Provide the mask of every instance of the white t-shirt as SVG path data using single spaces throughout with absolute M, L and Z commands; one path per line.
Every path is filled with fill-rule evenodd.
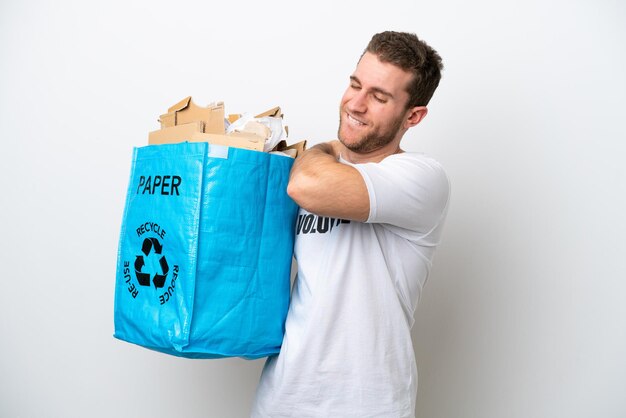
M 286 330 L 280 354 L 269 358 L 263 370 L 251 417 L 338 417 L 414 417 L 417 386 L 417 372 L 410 332 L 417 303 L 429 273 L 434 251 L 439 242 L 449 198 L 449 183 L 443 168 L 433 159 L 419 153 L 403 153 L 389 156 L 379 163 L 352 164 L 362 175 L 369 193 L 370 211 L 368 220 L 364 223 L 318 216 L 301 210 L 297 219 L 295 249 L 298 270 L 286 323 Z

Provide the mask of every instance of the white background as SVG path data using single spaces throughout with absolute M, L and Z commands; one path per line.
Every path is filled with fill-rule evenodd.
M 452 182 L 453 197 L 443 242 L 417 312 L 414 336 L 420 376 L 417 413 L 421 418 L 617 418 L 626 416 L 626 259 L 625 185 L 626 7 L 620 0 L 497 1 L 493 0 L 287 2 L 47 1 L 3 0 L 0 7 L 0 249 L 2 280 L 0 290 L 0 417 L 246 417 L 263 362 L 237 359 L 193 361 L 156 353 L 113 339 L 113 298 L 117 243 L 133 147 L 146 144 L 148 131 L 158 129 L 157 117 L 171 105 L 190 94 L 200 106 L 221 99 L 230 113 L 259 112 L 280 104 L 289 123 L 291 143 L 307 138 L 310 144 L 336 138 L 338 102 L 361 52 L 373 33 L 387 29 L 413 31 L 441 52 L 446 67 L 443 80 L 430 105 L 429 117 L 405 136 L 404 149 L 427 152 L 445 165 Z

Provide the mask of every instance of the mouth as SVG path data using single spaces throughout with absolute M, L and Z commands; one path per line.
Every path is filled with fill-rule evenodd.
M 351 113 L 346 112 L 346 120 L 352 125 L 357 127 L 361 127 L 366 125 L 366 123 L 356 118 L 350 114 Z

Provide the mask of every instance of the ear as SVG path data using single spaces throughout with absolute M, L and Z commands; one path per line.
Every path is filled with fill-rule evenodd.
M 405 121 L 405 128 L 407 129 L 417 125 L 427 115 L 428 111 L 427 106 L 415 106 L 407 111 L 407 117 Z

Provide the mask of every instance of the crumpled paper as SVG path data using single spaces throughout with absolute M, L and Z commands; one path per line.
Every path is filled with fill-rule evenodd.
M 283 118 L 269 116 L 257 118 L 248 114 L 244 114 L 239 118 L 228 126 L 226 133 L 239 132 L 252 133 L 265 138 L 264 152 L 269 152 L 276 147 L 280 141 L 287 138 L 287 133 L 285 127 Z

